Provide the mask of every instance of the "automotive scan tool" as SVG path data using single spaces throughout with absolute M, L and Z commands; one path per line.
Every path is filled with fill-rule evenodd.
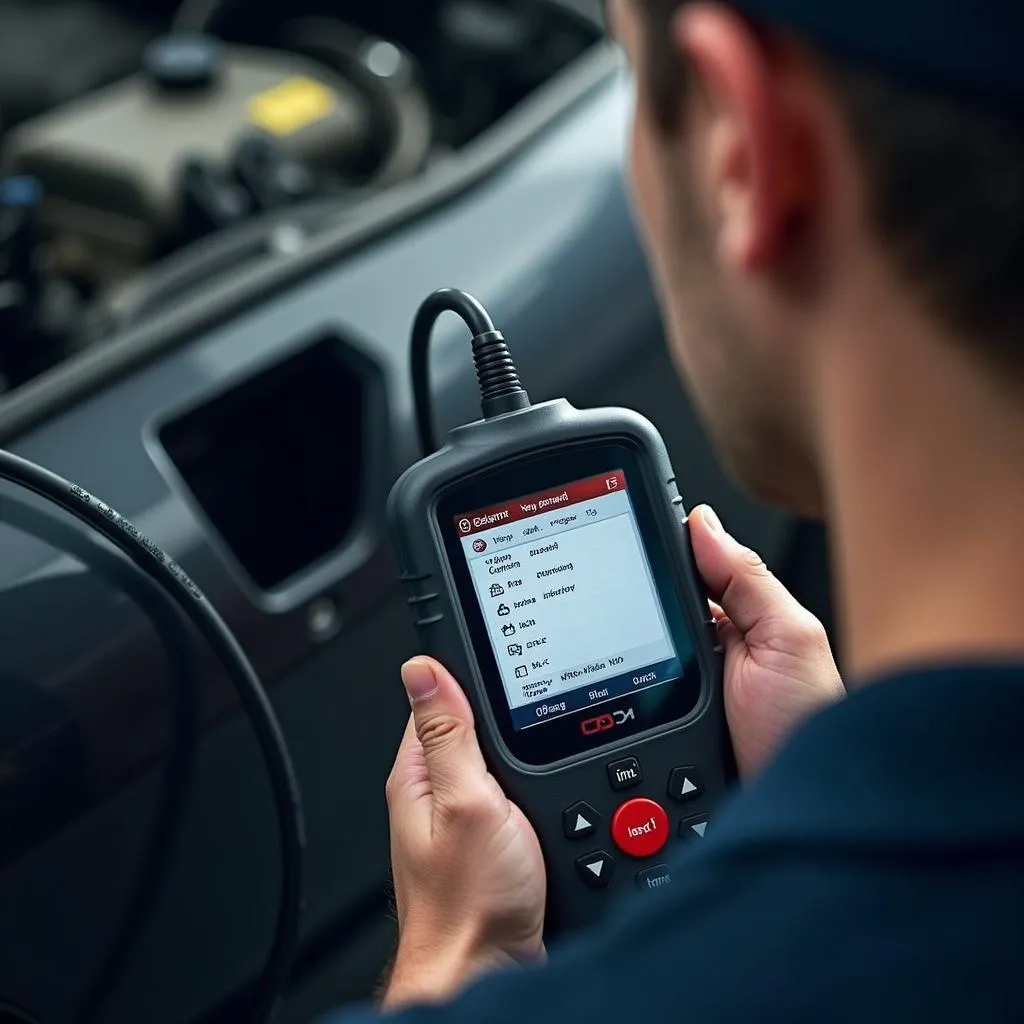
M 446 665 L 467 690 L 490 769 L 537 829 L 545 855 L 549 881 L 548 931 L 561 932 L 589 923 L 605 911 L 614 895 L 630 888 L 653 889 L 670 883 L 669 858 L 674 844 L 702 840 L 713 806 L 735 774 L 723 711 L 721 654 L 705 593 L 695 569 L 674 474 L 663 441 L 650 422 L 628 409 L 577 410 L 562 398 L 532 406 L 504 341 L 480 303 L 463 292 L 442 289 L 423 302 L 413 327 L 411 359 L 418 428 L 427 456 L 403 473 L 389 495 L 389 526 L 423 649 Z M 443 449 L 436 451 L 427 369 L 432 323 L 445 309 L 459 314 L 470 329 L 484 418 L 452 430 Z

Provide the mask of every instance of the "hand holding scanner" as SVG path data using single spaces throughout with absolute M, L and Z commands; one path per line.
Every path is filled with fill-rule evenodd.
M 721 653 L 683 523 L 682 502 L 662 438 L 648 421 L 626 409 L 576 410 L 564 398 L 531 406 L 502 337 L 478 303 L 463 293 L 445 289 L 427 299 L 414 326 L 412 354 L 418 421 L 427 450 L 434 448 L 425 356 L 433 320 L 444 308 L 459 312 L 470 326 L 485 418 L 452 430 L 443 448 L 410 467 L 397 481 L 389 498 L 388 523 L 424 652 L 442 661 L 467 690 L 488 766 L 511 798 L 520 805 L 539 835 L 549 875 L 548 932 L 554 934 L 589 924 L 604 913 L 614 895 L 628 889 L 656 889 L 670 883 L 672 848 L 703 839 L 713 806 L 735 775 L 723 710 Z

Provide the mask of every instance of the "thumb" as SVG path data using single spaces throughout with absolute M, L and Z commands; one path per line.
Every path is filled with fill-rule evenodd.
M 744 635 L 766 620 L 788 616 L 801 610 L 799 604 L 768 568 L 758 554 L 741 544 L 725 531 L 717 515 L 708 505 L 701 505 L 692 511 L 687 520 L 695 559 L 700 573 L 712 598 L 719 603 L 735 627 Z
M 432 791 L 435 797 L 445 801 L 453 800 L 462 789 L 487 773 L 475 732 L 473 714 L 465 693 L 449 672 L 436 660 L 421 656 L 412 659 L 402 667 L 402 679 L 412 707 L 413 725 L 422 749 Z

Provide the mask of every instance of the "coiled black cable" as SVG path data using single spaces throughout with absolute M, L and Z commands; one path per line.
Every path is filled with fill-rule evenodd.
M 252 665 L 224 621 L 192 581 L 173 560 L 119 513 L 81 488 L 54 473 L 8 451 L 0 450 L 0 480 L 12 482 L 56 505 L 104 537 L 167 594 L 204 637 L 229 676 L 258 741 L 278 817 L 281 870 L 281 888 L 273 942 L 253 994 L 249 1021 L 260 1024 L 270 1019 L 290 973 L 299 940 L 302 905 L 305 829 L 298 783 L 287 745 L 272 705 Z
M 62 519 L 42 514 L 23 499 L 2 497 L 0 501 L 0 520 L 80 560 L 93 574 L 130 598 L 156 629 L 170 668 L 170 709 L 173 726 L 170 747 L 156 796 L 150 825 L 138 860 L 139 866 L 121 920 L 93 978 L 83 996 L 76 1015 L 77 1024 L 97 1024 L 154 913 L 177 850 L 176 842 L 185 816 L 199 739 L 200 700 L 194 649 L 175 603 L 148 574 L 141 573 L 118 552 L 113 552 L 94 535 L 85 534 Z M 8 1023 L 0 1010 L 0 1024 Z

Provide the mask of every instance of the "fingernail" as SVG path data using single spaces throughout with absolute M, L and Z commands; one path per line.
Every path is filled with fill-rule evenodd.
M 401 677 L 409 699 L 412 704 L 425 700 L 433 696 L 438 691 L 438 683 L 431 664 L 424 659 L 414 658 L 403 665 L 401 671 Z
M 710 506 L 706 505 L 701 508 L 701 514 L 706 526 L 713 532 L 723 532 L 722 524 L 719 518 L 713 509 Z

